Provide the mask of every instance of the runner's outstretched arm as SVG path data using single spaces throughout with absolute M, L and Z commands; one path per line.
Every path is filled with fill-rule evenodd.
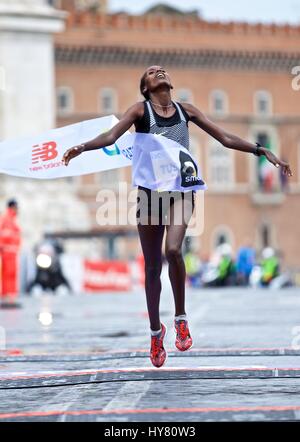
M 258 151 L 259 155 L 264 155 L 271 163 L 277 167 L 282 166 L 283 168 L 283 172 L 285 175 L 292 176 L 292 172 L 288 163 L 276 157 L 270 150 L 265 147 L 260 147 L 242 139 L 239 137 L 226 131 L 207 118 L 203 113 L 194 106 L 187 103 L 182 103 L 183 106 L 190 117 L 191 121 L 221 143 L 224 147 L 233 149 L 245 152 L 254 153 Z
M 114 144 L 116 140 L 124 134 L 142 115 L 144 107 L 142 102 L 138 102 L 129 108 L 124 114 L 118 123 L 108 131 L 99 135 L 95 138 L 82 144 L 72 147 L 65 152 L 62 159 L 63 163 L 67 166 L 72 159 L 84 152 L 88 151 L 102 148 Z

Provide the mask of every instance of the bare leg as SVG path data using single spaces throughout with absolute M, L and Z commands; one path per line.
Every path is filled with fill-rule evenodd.
M 192 208 L 190 200 L 185 200 L 177 199 L 169 209 L 167 226 L 166 245 L 165 255 L 169 265 L 169 276 L 173 292 L 175 304 L 175 316 L 181 315 L 185 314 L 185 288 L 186 274 L 185 265 L 182 254 L 182 245 L 190 217 L 192 216 Z
M 153 331 L 159 330 L 161 327 L 159 312 L 159 308 L 161 289 L 161 282 L 160 278 L 162 266 L 162 243 L 165 227 L 165 225 L 159 224 L 161 225 L 138 224 L 137 226 L 145 262 L 145 286 L 147 305 L 149 316 L 150 326 Z

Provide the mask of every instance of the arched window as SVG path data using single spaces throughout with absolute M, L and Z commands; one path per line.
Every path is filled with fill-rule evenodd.
M 192 103 L 193 103 L 193 95 L 191 90 L 189 89 L 183 88 L 177 90 L 177 101 L 181 103 L 183 102 Z
M 73 92 L 71 88 L 67 86 L 59 86 L 57 89 L 57 110 L 60 115 L 63 115 L 68 114 L 72 112 L 74 107 L 74 97 Z
M 233 151 L 224 147 L 219 142 L 213 141 L 211 145 L 208 146 L 208 184 L 221 189 L 222 190 L 227 187 L 232 187 L 234 183 L 234 162 Z
M 213 231 L 211 237 L 211 246 L 212 250 L 214 250 L 219 246 L 223 244 L 228 244 L 234 247 L 234 236 L 232 230 L 226 225 L 218 225 Z
M 271 241 L 270 234 L 270 228 L 269 224 L 265 223 L 261 226 L 261 242 L 262 248 L 270 246 Z
M 271 192 L 275 190 L 277 180 L 275 179 L 278 175 L 277 170 L 270 162 L 268 162 L 265 156 L 257 157 L 257 175 L 258 189 L 262 192 Z M 275 150 L 270 136 L 267 131 L 262 131 L 257 133 L 256 139 L 261 145 L 274 152 Z
M 213 90 L 210 95 L 210 111 L 212 114 L 219 115 L 224 115 L 228 113 L 228 98 L 226 92 L 225 92 L 221 90 Z
M 268 91 L 263 90 L 257 91 L 256 91 L 254 95 L 254 113 L 260 116 L 270 116 L 272 113 L 272 97 L 271 95 Z
M 105 114 L 111 114 L 117 112 L 118 108 L 117 97 L 116 91 L 114 89 L 110 88 L 102 88 L 100 92 L 100 113 Z
M 256 232 L 257 238 L 257 244 L 258 248 L 262 250 L 263 249 L 267 247 L 277 248 L 278 246 L 277 235 L 276 227 L 270 218 L 265 218 L 258 224 Z

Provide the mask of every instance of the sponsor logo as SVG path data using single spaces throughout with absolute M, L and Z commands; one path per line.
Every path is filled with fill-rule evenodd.
M 107 155 L 111 156 L 116 155 L 120 155 L 120 149 L 119 149 L 117 144 L 115 143 L 114 145 L 109 147 L 105 147 L 102 149 Z
M 168 133 L 166 132 L 168 131 L 165 131 L 161 133 L 155 133 L 152 135 L 157 136 L 162 136 Z
M 32 149 L 32 164 L 36 164 L 42 162 L 50 161 L 55 159 L 58 155 L 57 146 L 56 142 L 52 141 L 49 141 L 44 143 L 40 145 L 34 145 Z
M 195 185 L 203 185 L 205 184 L 203 180 L 202 179 L 198 177 L 198 169 L 196 164 L 191 157 L 191 156 L 186 153 L 182 151 L 181 150 L 179 156 L 181 167 L 180 171 L 181 179 L 181 186 L 183 187 L 187 187 Z
M 130 146 L 126 148 L 122 148 L 121 151 L 122 153 L 127 159 L 132 160 L 133 156 L 133 146 Z

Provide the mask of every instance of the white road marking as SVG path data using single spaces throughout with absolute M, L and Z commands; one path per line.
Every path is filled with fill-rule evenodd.
M 72 394 L 72 400 L 64 403 L 65 400 L 67 395 L 65 389 L 61 392 L 52 397 L 51 400 L 38 409 L 39 412 L 49 412 L 58 410 L 62 411 L 66 411 L 77 399 L 81 393 L 81 389 L 79 387 L 77 390 L 73 389 Z
M 124 409 L 130 409 L 135 408 L 140 399 L 146 394 L 149 389 L 151 385 L 152 381 L 135 382 L 134 381 L 130 382 L 126 382 L 122 388 L 118 392 L 114 398 L 103 408 L 103 410 Z

